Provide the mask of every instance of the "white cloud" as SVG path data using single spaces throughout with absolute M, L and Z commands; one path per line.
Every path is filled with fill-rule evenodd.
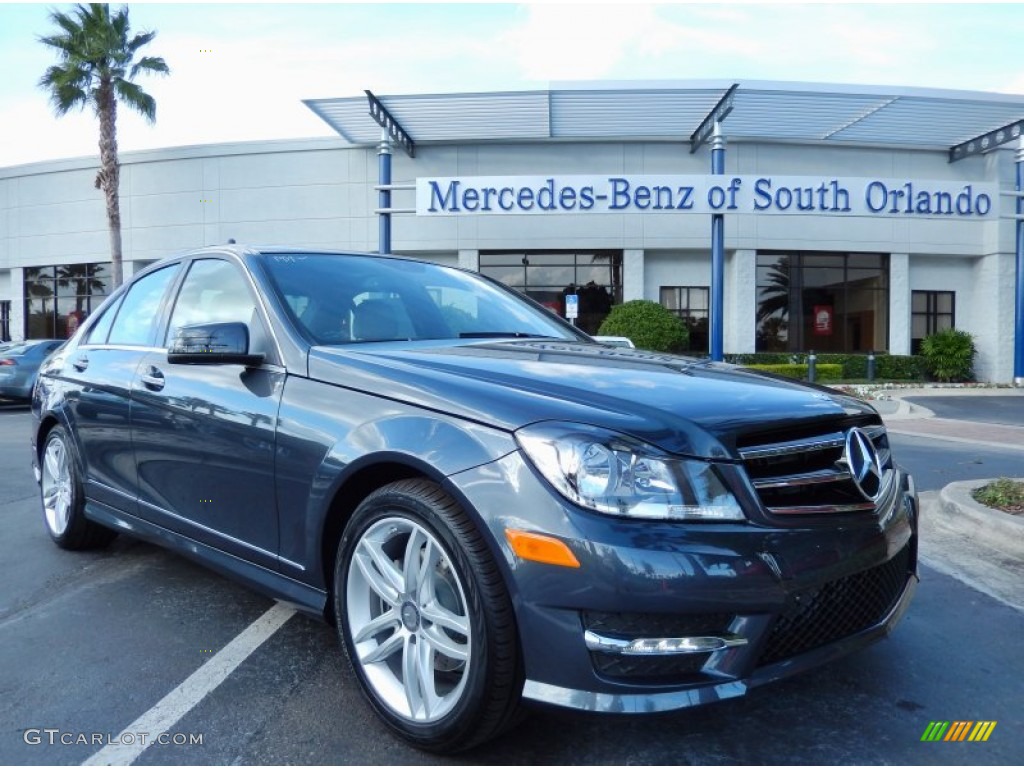
M 514 60 L 523 76 L 531 80 L 596 79 L 608 77 L 619 68 L 635 49 L 658 54 L 677 47 L 670 30 L 659 16 L 656 8 L 648 5 L 553 5 L 530 5 L 524 9 L 525 21 L 498 36 L 498 47 Z
M 119 119 L 119 137 L 122 150 L 212 142 L 331 134 L 330 129 L 300 102 L 307 97 L 359 96 L 366 87 L 380 94 L 545 88 L 550 81 L 604 79 L 763 79 L 929 86 L 1024 93 L 1024 72 L 1002 71 L 991 62 L 1014 61 L 1024 8 L 884 5 L 652 4 L 613 5 L 577 3 L 520 5 L 232 5 L 131 6 L 135 25 L 160 30 L 151 52 L 165 57 L 173 70 L 170 78 L 142 78 L 140 82 L 159 102 L 156 127 L 124 112 Z M 0 120 L 5 127 L 0 149 L 0 166 L 54 157 L 95 154 L 98 127 L 90 114 L 55 119 L 35 84 L 52 57 L 33 37 L 46 29 L 45 8 L 40 7 L 16 34 L 0 26 Z

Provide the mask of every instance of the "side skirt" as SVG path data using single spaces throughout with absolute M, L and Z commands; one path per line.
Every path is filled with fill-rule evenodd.
M 85 509 L 87 518 L 119 532 L 128 534 L 165 548 L 193 560 L 231 579 L 242 583 L 249 587 L 270 597 L 290 603 L 300 611 L 324 621 L 327 597 L 325 592 L 187 537 L 131 515 L 92 499 L 87 499 Z

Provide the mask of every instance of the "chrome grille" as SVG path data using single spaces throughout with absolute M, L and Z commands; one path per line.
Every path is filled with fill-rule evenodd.
M 846 454 L 848 429 L 795 437 L 771 443 L 763 443 L 742 447 L 740 454 L 749 477 L 763 505 L 770 513 L 778 515 L 808 515 L 838 513 L 871 513 L 888 501 L 893 491 L 895 475 L 885 429 L 880 424 L 858 428 L 869 440 L 877 456 L 879 490 L 875 501 L 867 497 L 858 483 L 851 460 Z

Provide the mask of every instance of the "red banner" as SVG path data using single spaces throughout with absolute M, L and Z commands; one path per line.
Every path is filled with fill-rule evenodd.
M 815 305 L 813 308 L 813 331 L 815 336 L 831 336 L 833 332 L 833 307 L 830 305 Z

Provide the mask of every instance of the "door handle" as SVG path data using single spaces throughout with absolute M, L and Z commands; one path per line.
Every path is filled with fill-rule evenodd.
M 148 372 L 140 376 L 140 379 L 146 388 L 155 391 L 163 390 L 165 383 L 165 378 L 161 371 L 155 367 L 151 366 Z
M 72 366 L 77 370 L 81 372 L 85 370 L 88 366 L 89 362 L 87 355 L 80 355 L 72 362 Z

